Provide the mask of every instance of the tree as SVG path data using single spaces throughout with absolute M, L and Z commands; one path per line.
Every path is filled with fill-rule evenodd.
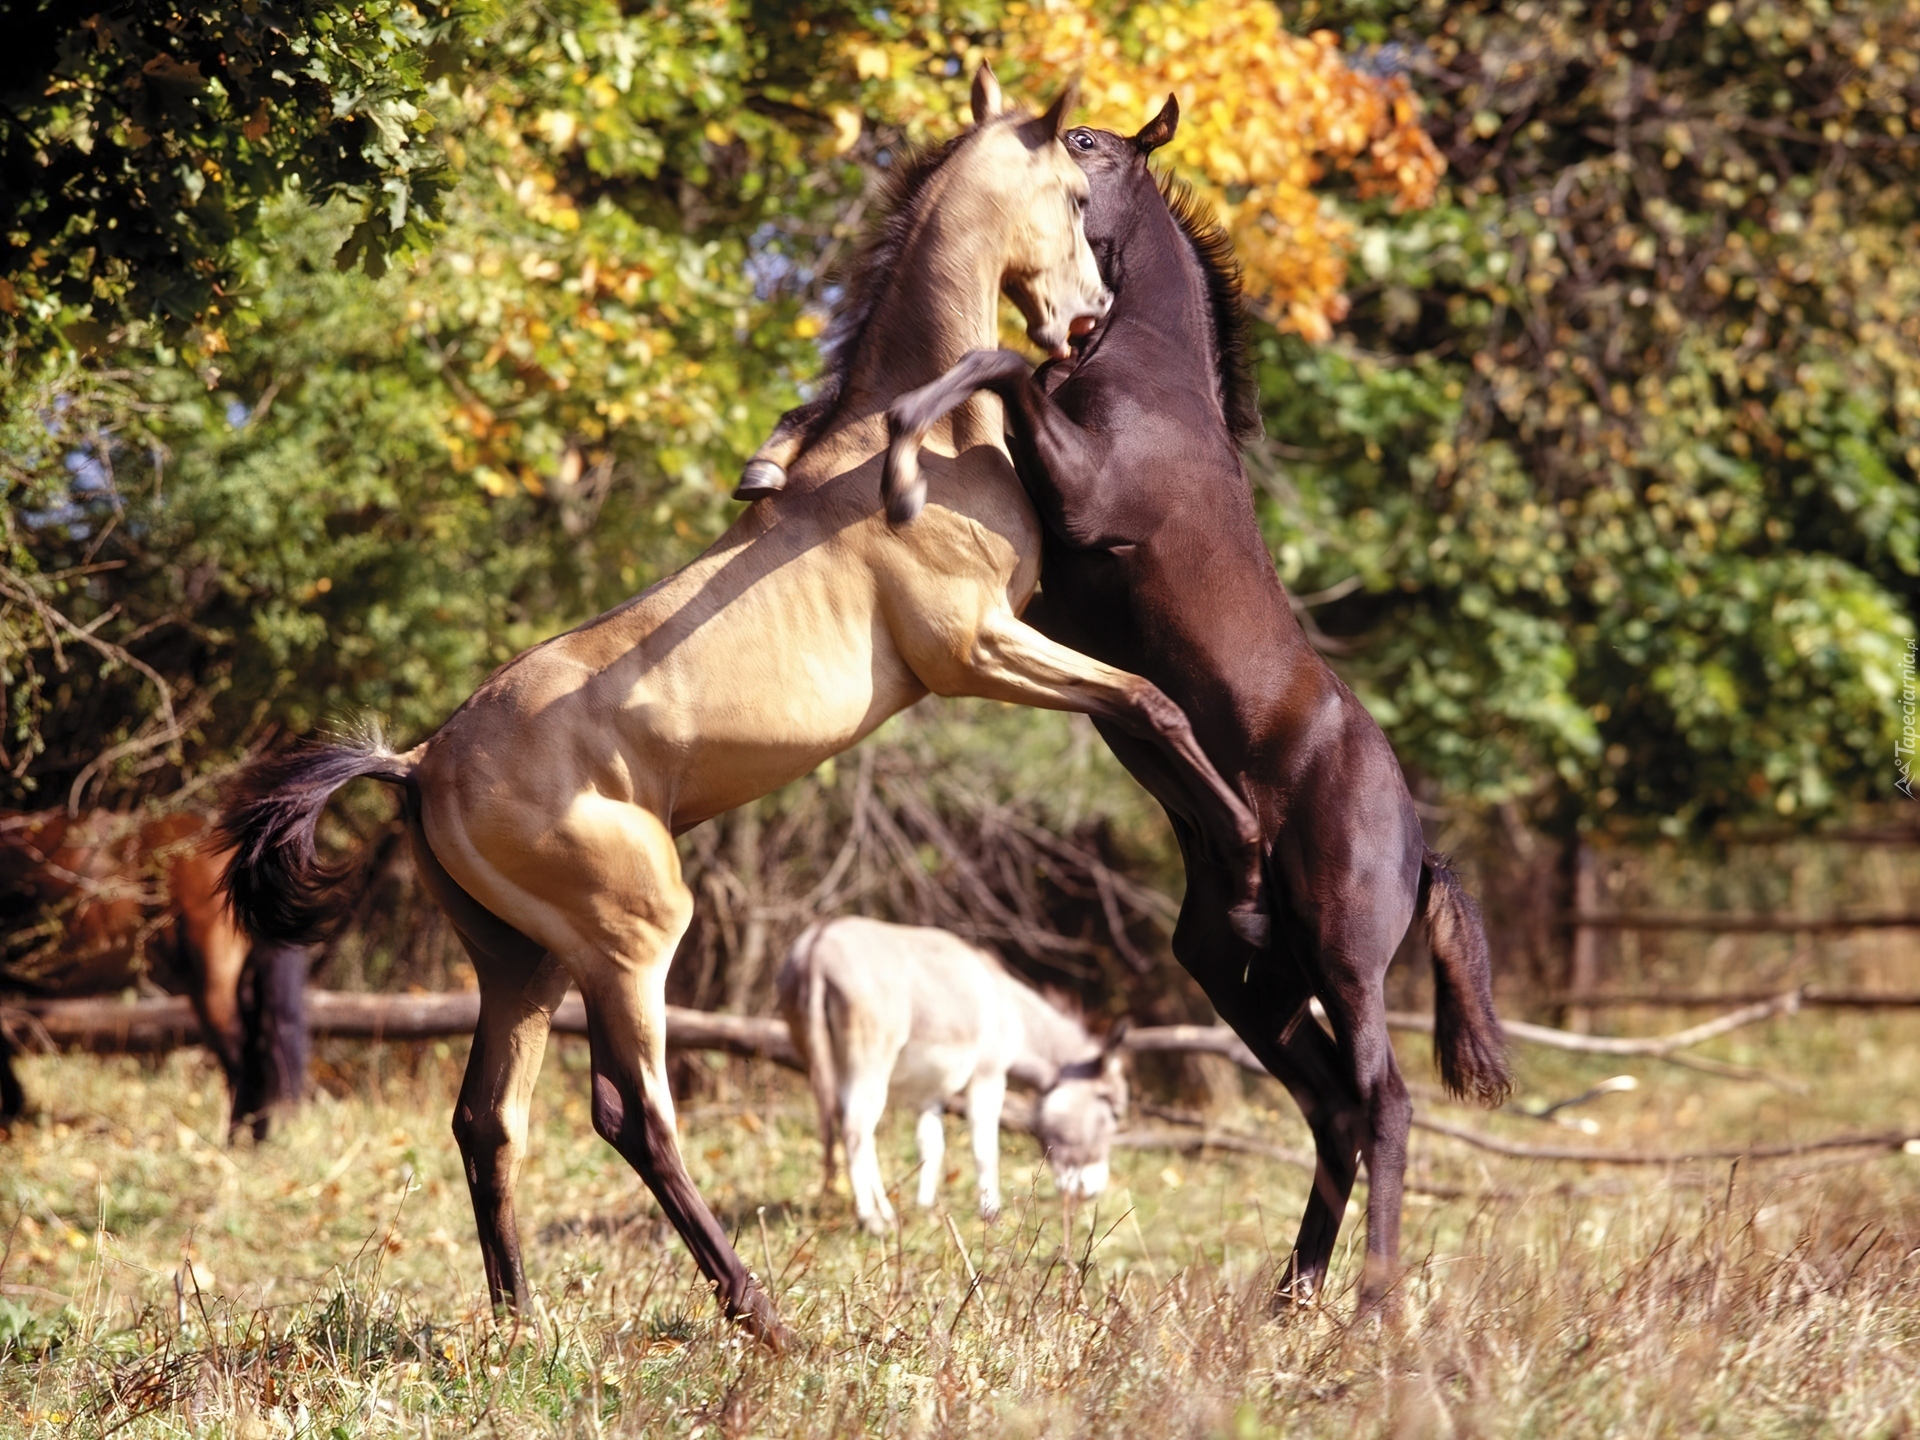
M 369 709 L 409 736 L 429 731 L 496 663 L 679 565 L 726 524 L 735 469 L 809 376 L 832 267 L 861 225 L 866 177 L 904 142 L 958 126 L 972 67 L 998 39 L 994 9 L 956 5 L 904 11 L 714 3 L 626 8 L 606 0 L 560 0 L 536 10 L 500 6 L 436 28 L 414 20 L 395 29 L 422 130 L 407 141 L 447 161 L 442 228 L 384 276 L 332 263 L 367 232 L 369 194 L 311 207 L 314 190 L 267 203 L 251 221 L 272 242 L 221 251 L 221 286 L 248 303 L 220 313 L 218 342 L 155 353 L 126 341 L 84 365 L 14 372 L 1 679 L 10 690 L 5 740 L 17 798 L 166 790 L 252 741 L 269 721 L 299 731 Z M 204 95 L 183 114 L 222 166 L 248 154 L 250 113 Z M 1323 44 L 1269 36 L 1286 74 L 1338 79 L 1338 58 Z M 123 313 L 163 281 L 128 268 Z M 1162 78 L 1145 59 L 1126 72 L 1155 87 Z M 1371 162 L 1365 145 L 1346 144 L 1338 163 Z M 1335 256 L 1336 226 L 1308 238 Z M 1084 39 L 1087 10 L 1061 20 Z M 1027 76 L 1036 99 L 1058 81 Z
M 1920 278 L 1913 261 L 1920 155 L 1907 131 L 1920 104 L 1920 8 L 1908 3 L 1838 3 L 1820 14 L 1770 0 L 1637 0 L 1604 8 L 1538 3 L 1421 4 L 1310 4 L 1311 22 L 1362 26 L 1420 78 L 1451 173 L 1432 210 L 1397 216 L 1377 207 L 1358 228 L 1363 280 L 1341 340 L 1318 350 L 1278 335 L 1262 342 L 1271 447 L 1266 523 L 1288 583 L 1327 595 L 1319 621 L 1351 654 L 1344 663 L 1408 760 L 1454 794 L 1521 802 L 1552 828 L 1658 826 L 1670 834 L 1749 816 L 1815 818 L 1892 789 L 1898 681 L 1920 594 Z
M 340 196 L 354 204 L 357 221 L 341 261 L 361 257 L 376 271 L 384 254 L 422 240 L 447 179 L 441 153 L 426 137 L 433 119 L 423 106 L 428 75 L 456 57 L 450 20 L 399 0 L 237 0 L 187 6 L 175 0 L 124 0 L 98 9 L 37 0 L 9 12 L 7 78 L 0 82 L 0 193 L 6 196 L 7 259 L 0 266 L 0 350 L 98 349 L 125 323 L 155 323 L 175 343 L 204 322 L 212 347 L 238 300 L 234 283 L 248 246 L 259 238 L 262 206 L 293 187 L 318 204 Z

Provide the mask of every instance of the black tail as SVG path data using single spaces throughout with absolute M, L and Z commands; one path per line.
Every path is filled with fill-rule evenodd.
M 1502 1103 L 1513 1088 L 1503 1034 L 1492 1000 L 1491 962 L 1479 909 L 1457 880 L 1446 858 L 1428 850 L 1425 854 L 1421 878 L 1422 912 L 1427 923 L 1436 990 L 1435 1055 L 1445 1088 L 1457 1098 L 1471 1097 L 1490 1107 Z
M 315 826 L 332 792 L 354 779 L 368 777 L 410 787 L 413 766 L 388 750 L 376 735 L 348 743 L 308 746 L 257 761 L 239 774 L 217 828 L 233 852 L 223 882 L 240 924 L 257 939 L 305 944 L 323 936 L 340 907 L 340 890 L 352 867 L 327 865 L 320 860 L 315 847 Z

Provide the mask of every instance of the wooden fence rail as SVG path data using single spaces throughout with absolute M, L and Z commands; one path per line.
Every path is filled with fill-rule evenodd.
M 0 1022 L 22 1045 L 108 1053 L 156 1051 L 200 1042 L 198 1025 L 186 1000 L 172 996 L 131 1001 L 109 998 L 17 1002 L 0 1006 Z M 1661 1037 L 1615 1037 L 1578 1034 L 1520 1021 L 1502 1022 L 1510 1041 L 1597 1055 L 1666 1058 L 1742 1027 L 1813 1005 L 1904 1007 L 1920 1004 L 1920 995 L 1826 992 L 1811 986 L 1757 996 L 1685 997 L 1690 1004 L 1741 1002 L 1722 1015 Z M 392 1041 L 439 1039 L 471 1034 L 479 1014 L 478 992 L 395 994 L 309 990 L 307 997 L 309 1028 L 317 1035 Z M 717 1050 L 798 1067 L 799 1061 L 784 1023 L 778 1019 L 720 1014 L 668 1006 L 669 1048 Z M 1260 1074 L 1265 1070 L 1236 1034 L 1225 1026 L 1173 1025 L 1132 1028 L 1123 1043 L 1134 1053 L 1216 1053 Z M 553 1029 L 560 1034 L 586 1034 L 582 998 L 570 991 L 554 1013 Z M 1403 1032 L 1432 1034 L 1433 1016 L 1416 1012 L 1388 1012 L 1389 1027 Z M 1648 1003 L 1608 997 L 1607 1003 Z
M 152 1052 L 200 1042 L 197 1022 L 184 998 L 149 998 L 131 1002 L 109 999 L 15 1002 L 0 1006 L 0 1028 L 22 1048 L 80 1049 L 97 1053 Z M 474 992 L 409 995 L 308 991 L 310 1028 L 317 1034 L 390 1041 L 415 1041 L 469 1034 L 478 1019 L 479 997 Z M 1611 1152 L 1567 1146 L 1534 1146 L 1420 1116 L 1416 1128 L 1508 1157 L 1583 1164 L 1653 1166 L 1739 1159 L 1765 1160 L 1838 1149 L 1920 1154 L 1920 1132 L 1833 1136 L 1769 1146 L 1672 1152 Z M 1750 1024 L 1795 1013 L 1824 994 L 1807 987 L 1754 999 L 1713 1019 L 1660 1037 L 1608 1037 L 1569 1033 L 1523 1022 L 1502 1022 L 1510 1040 L 1592 1054 L 1677 1060 L 1683 1050 Z M 669 1048 L 715 1050 L 801 1068 L 787 1026 L 777 1019 L 716 1014 L 669 1006 L 667 1015 Z M 1216 1053 L 1261 1076 L 1267 1073 L 1243 1042 L 1225 1026 L 1177 1025 L 1133 1028 L 1123 1043 L 1135 1053 Z M 1209 1133 L 1177 1139 L 1161 1132 L 1128 1133 L 1122 1144 L 1238 1149 L 1311 1166 L 1311 1158 L 1248 1137 Z M 578 994 L 569 993 L 554 1012 L 553 1027 L 562 1034 L 586 1034 L 584 1006 Z M 1398 1030 L 1430 1034 L 1434 1023 L 1428 1015 L 1391 1011 L 1388 1024 Z M 1032 1129 L 1032 1103 L 1012 1096 L 1005 1119 L 1012 1128 Z M 1694 1063 L 1751 1078 L 1771 1078 L 1696 1057 Z M 1856 1006 L 1872 1003 L 1867 996 L 1844 991 L 1846 999 L 1825 1001 Z M 1916 997 L 1892 994 L 1885 1004 L 1911 1006 Z

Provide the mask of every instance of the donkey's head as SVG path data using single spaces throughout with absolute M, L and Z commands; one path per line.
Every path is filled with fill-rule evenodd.
M 1044 114 L 1034 119 L 1006 106 L 990 68 L 983 64 L 973 80 L 972 114 L 981 133 L 967 149 L 969 164 L 981 181 L 980 192 L 1010 220 L 1000 285 L 1025 318 L 1029 337 L 1040 348 L 1060 358 L 1069 354 L 1069 337 L 1091 330 L 1112 303 L 1081 225 L 1089 194 L 1088 179 L 1060 142 L 1077 96 L 1077 83 L 1069 83 Z
M 1039 1138 L 1060 1192 L 1072 1199 L 1086 1199 L 1098 1195 L 1108 1182 L 1110 1150 L 1128 1110 L 1129 1091 L 1119 1048 L 1127 1027 L 1124 1021 L 1108 1035 L 1097 1058 L 1063 1067 L 1055 1084 L 1042 1096 L 1038 1121 Z

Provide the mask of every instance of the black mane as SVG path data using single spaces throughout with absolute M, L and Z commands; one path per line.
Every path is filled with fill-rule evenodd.
M 1224 413 L 1230 431 L 1237 443 L 1245 445 L 1265 435 L 1246 333 L 1242 272 L 1228 235 L 1204 201 L 1187 184 L 1168 174 L 1159 178 L 1159 190 L 1177 224 L 1185 234 L 1206 277 L 1216 349 L 1216 360 Z

